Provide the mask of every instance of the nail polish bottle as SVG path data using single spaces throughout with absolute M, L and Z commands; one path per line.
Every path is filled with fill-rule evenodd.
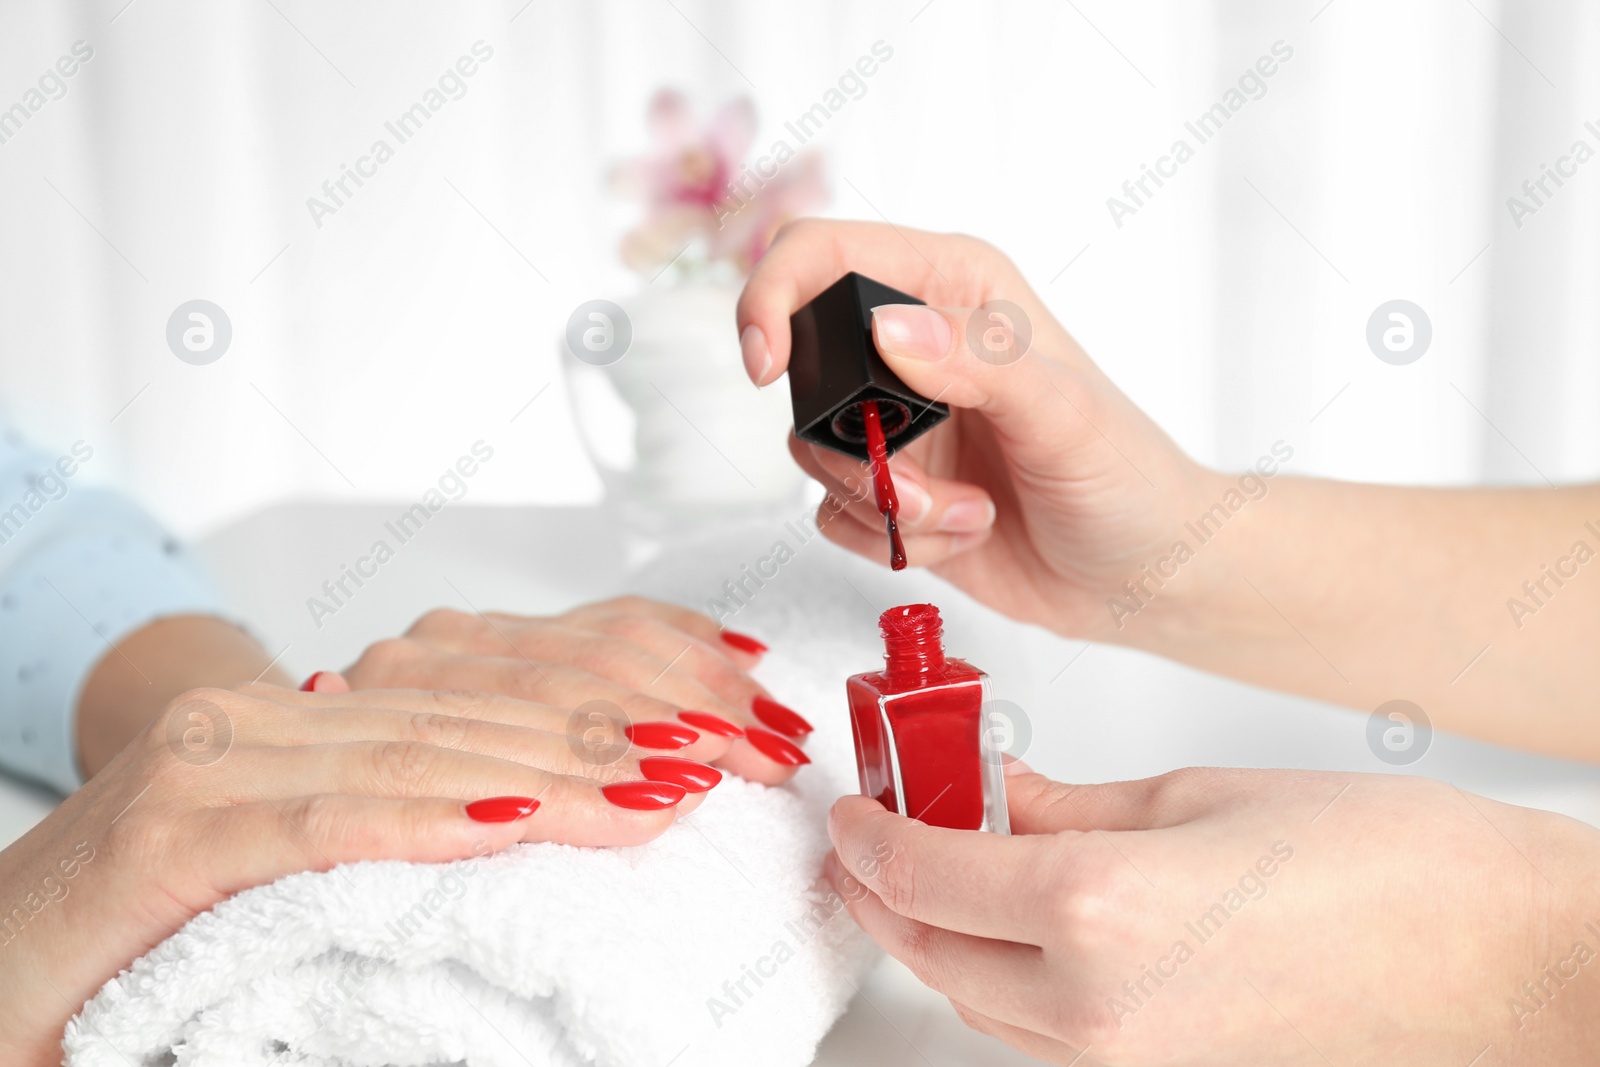
M 945 658 L 940 612 L 930 603 L 893 607 L 880 616 L 880 630 L 885 642 L 884 669 L 849 677 L 847 685 L 862 793 L 880 801 L 888 809 L 936 826 L 1010 833 L 1001 755 L 986 746 L 983 713 L 988 676 L 963 660 Z
M 888 454 L 894 452 L 950 416 L 948 406 L 920 396 L 893 373 L 877 350 L 872 337 L 872 308 L 887 304 L 924 304 L 922 300 L 851 271 L 791 315 L 791 351 L 788 372 L 795 431 L 799 438 L 865 461 L 871 461 L 861 405 L 876 400 Z

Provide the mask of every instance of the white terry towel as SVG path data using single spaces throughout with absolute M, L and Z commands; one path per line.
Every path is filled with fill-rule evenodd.
M 733 580 L 744 584 L 728 626 L 758 634 L 773 647 L 758 671 L 765 685 L 816 725 L 807 750 L 815 761 L 783 788 L 770 789 L 727 776 L 697 810 L 651 844 L 617 851 L 536 844 L 454 864 L 361 863 L 292 877 L 239 894 L 199 917 L 105 986 L 69 1026 L 64 1043 L 70 1067 L 303 1065 L 520 1067 L 596 1063 L 604 1067 L 802 1067 L 850 1000 L 874 951 L 818 874 L 827 849 L 825 810 L 837 796 L 857 788 L 843 682 L 882 661 L 875 616 L 880 609 L 921 598 L 968 603 L 924 574 L 893 576 L 841 552 L 799 523 L 759 523 L 655 562 L 636 586 L 701 610 Z

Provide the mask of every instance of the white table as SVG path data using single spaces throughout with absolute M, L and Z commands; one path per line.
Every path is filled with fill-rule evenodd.
M 620 591 L 624 549 L 594 508 L 479 508 L 462 503 L 448 506 L 318 627 L 305 603 L 369 546 L 406 505 L 295 504 L 265 509 L 201 543 L 236 608 L 294 676 L 349 663 L 373 638 L 400 632 L 423 611 L 441 604 L 545 613 Z M 1099 781 L 1144 777 L 1183 765 L 1284 766 L 1337 770 L 1385 771 L 1365 746 L 1365 716 L 1228 682 L 1125 650 L 1069 642 L 1031 631 L 972 657 L 1009 684 L 997 694 L 1027 707 L 1056 709 L 1050 716 L 1036 716 L 1029 760 L 1036 768 L 1068 780 Z M 966 1029 L 942 997 L 918 985 L 902 967 L 889 960 L 872 973 L 856 1002 L 823 1044 L 818 1067 L 872 1062 L 878 1067 L 938 1067 L 969 1063 L 1005 1065 L 1035 1062 Z M 1410 769 L 1497 799 L 1556 810 L 1600 825 L 1600 768 L 1520 754 L 1440 734 L 1423 760 Z M 51 810 L 52 797 L 0 778 L 0 843 L 13 840 Z

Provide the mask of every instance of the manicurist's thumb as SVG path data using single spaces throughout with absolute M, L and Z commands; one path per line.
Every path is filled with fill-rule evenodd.
M 873 309 L 873 335 L 877 347 L 893 371 L 918 394 L 956 407 L 977 409 L 989 417 L 1004 438 L 1014 441 L 1043 442 L 1054 436 L 1062 421 L 1063 387 L 1071 391 L 1070 375 L 1034 350 L 1032 327 L 1022 309 L 1013 303 L 996 301 L 979 308 L 947 308 L 905 304 L 882 305 Z

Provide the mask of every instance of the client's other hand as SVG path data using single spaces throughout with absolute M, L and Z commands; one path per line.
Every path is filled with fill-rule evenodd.
M 491 612 L 477 615 L 440 608 L 421 617 L 403 637 L 374 643 L 343 676 L 353 688 L 456 690 L 501 694 L 565 710 L 559 721 L 543 720 L 542 729 L 568 730 L 574 745 L 596 763 L 611 759 L 621 751 L 653 750 L 710 762 L 750 780 L 772 785 L 788 780 L 807 759 L 796 743 L 812 731 L 808 721 L 776 701 L 746 673 L 766 647 L 746 636 L 722 631 L 711 617 L 637 596 L 587 604 L 557 616 L 531 617 Z M 336 676 L 318 675 L 310 683 L 319 692 L 341 685 Z
M 6 915 L 0 985 L 0 1063 L 59 1063 L 61 1032 L 70 1014 L 120 969 L 230 894 L 295 873 L 360 860 L 451 861 L 527 840 L 601 846 L 639 844 L 657 836 L 721 777 L 706 766 L 629 747 L 604 763 L 591 760 L 570 743 L 566 711 L 500 696 L 403 691 L 298 693 L 267 684 L 192 690 L 174 699 L 76 793 L 0 856 L 0 901 L 19 906 Z

